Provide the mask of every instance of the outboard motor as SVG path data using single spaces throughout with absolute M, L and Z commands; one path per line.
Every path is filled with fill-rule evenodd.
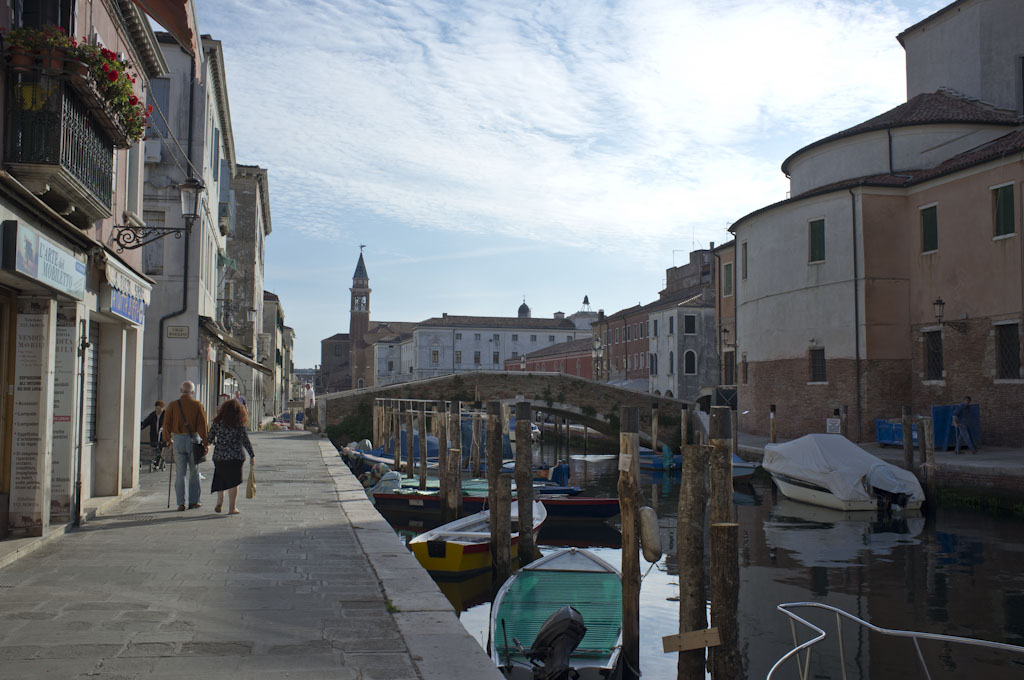
M 574 680 L 580 676 L 570 665 L 570 657 L 583 639 L 587 629 L 584 624 L 582 615 L 572 606 L 564 606 L 551 615 L 542 626 L 531 648 L 525 651 L 525 655 L 533 664 L 533 680 Z

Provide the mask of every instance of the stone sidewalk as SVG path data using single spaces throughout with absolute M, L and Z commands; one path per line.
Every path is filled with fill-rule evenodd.
M 501 678 L 477 642 L 462 626 L 449 603 L 373 507 L 329 443 L 302 431 L 254 434 L 258 488 L 256 499 L 238 501 L 242 515 L 214 514 L 215 495 L 204 495 L 203 508 L 181 512 L 167 508 L 167 473 L 143 473 L 140 491 L 108 512 L 0 570 L 0 675 L 6 680 L 38 678 L 173 678 L 295 680 Z M 204 488 L 209 488 L 213 464 L 204 464 Z

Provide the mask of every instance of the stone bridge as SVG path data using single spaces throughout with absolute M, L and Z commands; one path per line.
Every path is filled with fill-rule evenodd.
M 678 443 L 681 408 L 690 404 L 679 400 L 624 389 L 591 380 L 557 373 L 476 371 L 401 383 L 326 394 L 318 397 L 328 425 L 336 424 L 358 412 L 362 404 L 365 413 L 377 398 L 435 400 L 471 402 L 503 401 L 508 402 L 523 400 L 530 402 L 533 409 L 585 425 L 610 436 L 618 435 L 618 413 L 621 406 L 636 406 L 640 408 L 641 431 L 649 433 L 652 407 L 657 403 L 659 411 L 659 440 Z

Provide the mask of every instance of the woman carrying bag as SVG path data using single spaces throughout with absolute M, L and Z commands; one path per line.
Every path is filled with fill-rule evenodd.
M 239 401 L 231 399 L 221 405 L 209 431 L 208 437 L 210 442 L 214 444 L 213 460 L 215 467 L 211 492 L 217 492 L 218 496 L 215 512 L 221 512 L 224 498 L 224 492 L 228 491 L 229 506 L 228 515 L 241 514 L 236 505 L 239 486 L 242 482 L 242 469 L 246 453 L 249 455 L 250 469 L 254 463 L 254 452 L 247 433 L 249 423 L 247 411 Z

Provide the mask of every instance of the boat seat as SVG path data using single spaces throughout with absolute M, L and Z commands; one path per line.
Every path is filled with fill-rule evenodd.
M 531 645 L 548 617 L 562 606 L 569 605 L 578 610 L 583 618 L 587 631 L 574 656 L 602 658 L 609 655 L 617 643 L 621 628 L 621 582 L 616 574 L 604 572 L 554 572 L 546 571 L 532 572 L 527 570 L 520 573 L 506 594 L 499 612 L 494 643 L 502 658 L 506 656 L 505 637 L 501 624 L 503 618 L 512 657 L 520 657 L 514 647 L 513 636 L 526 648 Z

